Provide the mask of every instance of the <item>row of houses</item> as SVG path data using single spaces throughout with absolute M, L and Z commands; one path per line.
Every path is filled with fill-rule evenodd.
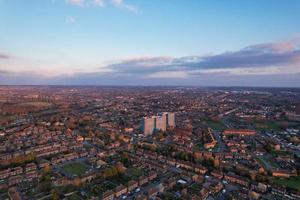
M 118 198 L 121 196 L 133 191 L 137 188 L 145 185 L 157 177 L 157 173 L 153 171 L 151 171 L 148 176 L 143 175 L 138 178 L 137 180 L 132 180 L 127 183 L 127 186 L 121 185 L 118 186 L 113 190 L 106 191 L 102 196 L 102 200 L 113 200 L 114 198 Z M 153 196 L 153 191 L 149 191 L 149 195 L 151 193 Z
M 31 181 L 36 178 L 38 177 L 38 173 L 36 164 L 34 163 L 29 163 L 23 168 L 21 167 L 9 168 L 5 170 L 0 171 L 0 180 L 1 180 L 0 184 L 0 188 L 7 188 L 8 186 L 12 186 L 25 181 Z

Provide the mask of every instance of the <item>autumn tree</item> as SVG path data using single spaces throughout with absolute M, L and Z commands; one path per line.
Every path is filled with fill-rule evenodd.
M 118 174 L 120 174 L 124 173 L 125 169 L 123 164 L 120 162 L 119 161 L 116 165 L 116 169 Z

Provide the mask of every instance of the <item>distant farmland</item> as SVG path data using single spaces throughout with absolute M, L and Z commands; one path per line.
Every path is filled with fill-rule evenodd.
M 48 108 L 52 106 L 53 106 L 53 104 L 48 102 L 36 101 L 38 102 L 28 102 L 12 104 L 4 104 L 2 107 L 2 111 L 3 113 L 12 114 L 18 114 L 30 112 L 35 111 L 37 111 Z
M 45 107 L 49 107 L 53 105 L 52 103 L 46 102 L 27 102 L 23 103 L 19 103 L 15 105 L 18 106 L 26 106 L 24 107 L 29 106 L 38 107 L 42 108 Z

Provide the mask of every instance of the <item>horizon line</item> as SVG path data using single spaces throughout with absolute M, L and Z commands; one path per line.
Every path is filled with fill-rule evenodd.
M 282 88 L 291 89 L 300 89 L 300 86 L 292 86 L 294 87 L 286 86 L 237 86 L 211 86 L 191 85 L 118 85 L 92 84 L 77 84 L 79 85 L 73 84 L 64 84 L 66 85 L 60 84 L 13 84 L 0 84 L 0 87 L 21 87 L 19 86 L 26 87 L 45 87 L 49 86 L 68 87 L 174 87 L 172 88 L 181 87 L 185 87 L 204 88 L 273 88 L 284 89 Z

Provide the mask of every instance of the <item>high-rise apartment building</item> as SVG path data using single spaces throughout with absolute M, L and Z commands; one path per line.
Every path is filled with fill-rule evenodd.
M 163 115 L 157 116 L 156 117 L 156 125 L 155 129 L 158 130 L 166 131 L 167 127 L 167 114 L 165 113 L 161 114 Z
M 155 128 L 155 117 L 144 117 L 143 120 L 142 125 L 144 134 L 146 135 L 150 135 L 154 132 Z
M 149 117 L 144 117 L 142 123 L 142 127 L 144 135 L 149 135 L 153 133 L 154 131 L 159 130 L 166 131 L 167 127 L 174 128 L 175 126 L 175 114 L 173 113 L 165 112 L 161 114 L 161 115 Z
M 169 113 L 171 112 L 167 113 L 167 126 L 173 128 L 175 127 L 175 113 Z

